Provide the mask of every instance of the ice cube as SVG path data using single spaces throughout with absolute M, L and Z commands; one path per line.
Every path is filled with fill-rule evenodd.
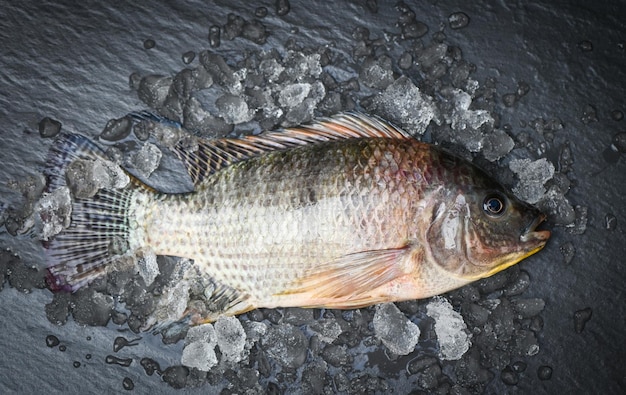
M 66 187 L 60 187 L 51 193 L 45 194 L 39 201 L 36 206 L 35 211 L 41 224 L 41 240 L 47 241 L 52 237 L 59 233 L 70 225 L 70 221 L 72 208 L 72 204 L 69 189 Z
M 440 345 L 440 358 L 444 360 L 458 360 L 467 352 L 471 344 L 470 337 L 467 331 L 467 326 L 460 314 L 454 310 L 451 304 L 444 297 L 435 297 L 427 306 L 427 314 L 435 320 L 434 328 Z
M 151 143 L 146 143 L 138 152 L 131 156 L 132 163 L 135 168 L 143 177 L 147 178 L 151 175 L 153 171 L 157 169 L 160 163 L 162 157 L 162 153 L 159 148 L 155 145 Z
M 376 310 L 373 320 L 374 333 L 392 353 L 399 355 L 407 355 L 413 351 L 419 340 L 420 330 L 418 326 L 412 322 L 392 303 L 385 303 L 376 306 Z
M 156 255 L 153 251 L 149 250 L 142 250 L 139 254 L 139 258 L 137 262 L 137 267 L 138 267 L 140 276 L 142 277 L 144 281 L 146 286 L 150 286 L 154 281 L 156 277 L 160 272 L 158 267 Z
M 392 61 L 390 57 L 384 55 L 377 58 L 370 57 L 365 60 L 362 65 L 359 74 L 360 79 L 365 86 L 381 90 L 385 89 L 394 82 L 394 79 L 392 67 Z
M 296 83 L 284 86 L 280 91 L 278 98 L 278 101 L 281 106 L 291 108 L 301 104 L 308 95 L 311 89 L 311 84 L 305 83 Z
M 438 121 L 438 111 L 431 97 L 421 92 L 408 77 L 402 76 L 386 88 L 382 94 L 376 96 L 367 109 L 379 115 L 388 120 L 396 123 L 403 127 L 410 133 L 416 135 L 420 135 L 424 133 L 431 120 Z
M 483 138 L 483 148 L 482 152 L 486 159 L 493 162 L 503 157 L 513 149 L 515 144 L 513 139 L 503 130 L 497 129 Z
M 342 332 L 341 326 L 339 324 L 335 319 L 321 319 L 316 321 L 315 321 L 309 325 L 309 329 L 318 334 L 319 338 L 323 341 L 327 343 L 332 343 Z
M 481 150 L 483 145 L 482 135 L 480 130 L 485 124 L 489 127 L 493 127 L 495 121 L 489 112 L 485 110 L 470 110 L 469 108 L 472 102 L 472 99 L 470 94 L 460 89 L 453 89 L 450 91 L 454 107 L 451 114 L 449 120 L 451 127 L 456 133 L 455 137 L 458 142 L 463 145 L 472 152 L 477 152 Z
M 142 78 L 140 81 L 137 94 L 140 100 L 150 107 L 155 108 L 161 107 L 164 103 L 166 98 L 168 95 L 173 79 L 170 77 L 159 75 L 149 75 Z
M 233 362 L 239 362 L 244 356 L 244 347 L 246 343 L 246 334 L 243 327 L 240 322 L 236 317 L 225 317 L 221 316 L 214 324 L 216 338 L 223 360 Z
M 189 328 L 185 341 L 185 346 L 182 353 L 181 362 L 184 366 L 195 368 L 201 371 L 208 371 L 219 362 L 214 348 L 217 344 L 215 328 L 210 323 Z
M 244 123 L 250 121 L 253 117 L 253 113 L 250 111 L 246 102 L 242 97 L 229 94 L 225 94 L 216 100 L 216 105 L 219 111 L 219 114 L 226 122 L 236 124 Z
M 519 181 L 513 192 L 521 199 L 531 204 L 539 202 L 544 196 L 546 192 L 544 184 L 553 177 L 555 170 L 554 166 L 544 158 L 534 161 L 527 159 L 516 159 L 511 161 L 509 166 L 512 171 L 517 174 Z
M 298 328 L 288 324 L 281 324 L 270 327 L 268 333 L 262 340 L 262 345 L 268 355 L 274 359 L 281 365 L 287 368 L 295 369 L 303 365 L 306 359 L 308 342 L 303 332 Z

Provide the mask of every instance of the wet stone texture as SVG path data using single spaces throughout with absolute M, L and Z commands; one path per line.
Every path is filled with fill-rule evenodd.
M 0 51 L 2 131 L 0 189 L 0 299 L 3 319 L 0 364 L 21 372 L 0 377 L 0 393 L 76 392 L 87 385 L 96 393 L 136 391 L 162 393 L 183 387 L 187 393 L 544 393 L 567 392 L 622 393 L 626 391 L 625 360 L 626 305 L 622 302 L 626 277 L 624 234 L 626 191 L 624 104 L 626 46 L 622 30 L 625 5 L 592 5 L 582 1 L 560 6 L 524 2 L 506 7 L 481 1 L 428 4 L 376 1 L 311 3 L 284 0 L 253 4 L 236 0 L 223 5 L 190 2 L 173 7 L 166 2 L 149 6 L 59 2 L 53 5 L 3 4 L 5 23 L 0 28 L 5 41 Z M 103 278 L 74 293 L 50 293 L 46 288 L 42 244 L 67 226 L 72 199 L 92 196 L 101 188 L 123 188 L 129 181 L 120 165 L 161 191 L 181 192 L 190 190 L 188 177 L 170 150 L 177 143 L 193 148 L 197 139 L 245 135 L 295 125 L 345 110 L 358 110 L 381 116 L 426 142 L 438 144 L 478 164 L 521 198 L 545 211 L 554 234 L 544 251 L 504 271 L 440 297 L 343 311 L 324 309 L 262 309 L 196 326 L 176 320 L 186 313 L 202 317 L 220 307 L 207 303 L 216 285 L 198 275 L 192 262 L 140 252 L 135 258 L 116 262 Z M 52 137 L 62 132 L 80 132 L 98 143 L 110 160 L 77 160 L 64 175 L 69 187 L 50 193 L 41 172 Z M 115 242 L 110 248 L 124 252 L 129 246 Z M 170 118 L 170 123 L 156 123 L 154 116 Z

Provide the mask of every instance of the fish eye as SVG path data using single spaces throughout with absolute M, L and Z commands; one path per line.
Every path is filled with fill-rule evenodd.
M 505 198 L 499 195 L 490 195 L 485 198 L 483 205 L 483 209 L 485 213 L 492 217 L 498 217 L 502 215 L 505 211 L 506 207 Z

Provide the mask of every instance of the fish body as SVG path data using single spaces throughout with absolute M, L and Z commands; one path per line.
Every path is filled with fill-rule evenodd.
M 115 255 L 111 253 L 110 240 L 122 238 L 127 244 L 126 253 L 146 249 L 158 254 L 192 258 L 200 270 L 220 287 L 216 294 L 228 296 L 224 309 L 217 314 L 235 315 L 254 308 L 283 306 L 353 308 L 384 302 L 424 298 L 440 294 L 497 272 L 542 249 L 550 233 L 535 230 L 544 215 L 516 199 L 475 166 L 432 145 L 420 142 L 381 120 L 360 114 L 342 114 L 307 126 L 240 139 L 202 141 L 190 148 L 179 145 L 175 150 L 188 169 L 196 188 L 192 193 L 166 195 L 141 186 L 120 191 L 102 190 L 91 199 L 75 199 L 72 225 L 49 244 L 51 283 L 53 287 L 74 289 L 92 280 Z M 120 224 L 116 226 L 100 224 L 99 220 Z M 92 214 L 95 209 L 101 213 L 100 219 Z M 94 246 L 94 237 L 102 244 Z

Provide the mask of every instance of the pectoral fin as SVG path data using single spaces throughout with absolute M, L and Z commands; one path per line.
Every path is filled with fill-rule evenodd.
M 367 251 L 349 254 L 322 265 L 294 283 L 292 287 L 276 296 L 288 296 L 293 304 L 305 307 L 355 308 L 382 302 L 385 297 L 377 289 L 406 274 L 407 266 L 406 258 L 412 249 L 408 245 L 399 248 Z

